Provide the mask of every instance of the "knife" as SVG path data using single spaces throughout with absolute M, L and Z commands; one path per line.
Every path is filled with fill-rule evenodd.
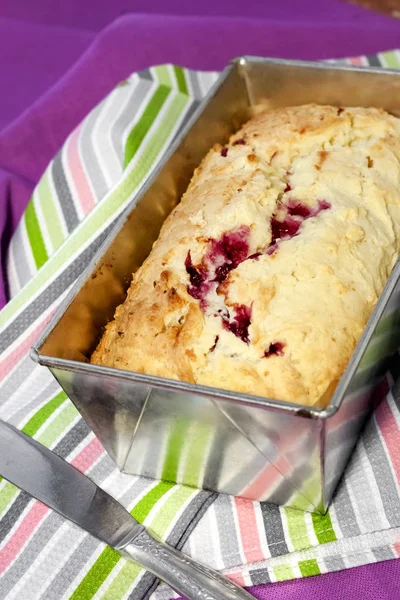
M 39 500 L 98 539 L 120 552 L 123 557 L 142 566 L 167 583 L 176 591 L 191 600 L 250 600 L 254 598 L 245 591 L 215 571 L 198 563 L 150 534 L 143 525 L 136 521 L 122 505 L 82 473 L 44 446 L 5 422 L 0 421 L 0 474 L 10 482 Z

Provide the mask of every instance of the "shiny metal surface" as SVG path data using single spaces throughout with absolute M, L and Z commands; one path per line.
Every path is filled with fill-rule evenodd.
M 190 600 L 250 600 L 252 596 L 216 572 L 198 563 L 149 534 L 118 502 L 79 471 L 45 447 L 8 424 L 0 420 L 0 475 L 39 500 L 92 535 L 121 552 L 124 557 L 143 566 Z
M 196 562 L 192 559 L 150 535 L 147 531 L 143 530 L 135 540 L 124 548 L 121 553 L 125 557 L 146 566 L 146 568 L 162 580 L 166 582 L 174 589 L 179 592 L 190 600 L 254 600 L 253 596 L 215 571 Z
M 261 107 L 272 107 L 315 102 L 339 105 L 378 106 L 400 116 L 400 75 L 397 71 L 242 57 L 228 66 L 217 83 L 146 185 L 121 218 L 106 243 L 89 266 L 34 348 L 32 358 L 49 367 L 120 468 L 126 472 L 174 481 L 258 500 L 266 500 L 307 510 L 325 512 L 370 408 L 372 395 L 385 369 L 386 360 L 400 342 L 400 262 L 395 268 L 347 368 L 334 393 L 328 408 L 304 407 L 274 400 L 87 364 L 89 356 L 101 334 L 102 328 L 123 298 L 133 272 L 147 256 L 166 216 L 178 202 L 191 177 L 194 168 L 214 142 L 223 142 L 250 115 Z
M 22 489 L 86 531 L 103 542 L 116 548 L 122 547 L 142 531 L 142 526 L 133 519 L 123 506 L 74 467 L 41 444 L 4 422 L 0 420 L 0 475 L 18 487 Z

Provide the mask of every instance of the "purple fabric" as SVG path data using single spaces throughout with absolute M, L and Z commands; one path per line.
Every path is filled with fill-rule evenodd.
M 280 583 L 255 586 L 246 589 L 258 600 L 398 600 L 400 596 L 400 582 L 399 569 L 395 567 L 400 561 L 389 561 L 338 572 Z
M 398 566 L 399 561 L 390 561 L 376 564 L 300 580 L 296 580 L 272 585 L 256 586 L 248 590 L 259 600 L 366 600 L 394 600 L 400 598 L 400 570 Z
M 200 3 L 177 0 L 97 0 L 96 4 L 77 0 L 61 3 L 50 0 L 15 0 L 0 3 L 0 77 L 2 93 L 0 97 L 0 218 L 1 252 L 3 272 L 6 247 L 33 189 L 54 153 L 59 149 L 68 134 L 96 104 L 122 79 L 132 72 L 155 64 L 170 62 L 198 69 L 220 69 L 233 57 L 243 53 L 292 58 L 319 59 L 374 53 L 382 50 L 400 47 L 400 23 L 349 4 L 327 0 L 286 0 L 272 1 L 204 0 Z M 354 600 L 394 600 L 399 597 L 400 560 L 303 580 L 258 587 L 251 589 L 257 598 L 272 600 L 338 600 L 350 598 Z M 0 308 L 6 300 L 6 287 L 0 284 Z
M 96 0 L 95 9 L 92 3 L 79 0 L 72 0 L 62 3 L 57 3 L 52 0 L 37 0 L 34 4 L 29 1 L 13 0 L 5 6 L 3 2 L 0 8 L 0 14 L 5 17 L 28 21 L 27 22 L 98 31 L 115 19 L 130 13 L 154 15 L 155 14 L 166 14 L 184 16 L 191 15 L 224 16 L 222 17 L 244 16 L 263 17 L 270 21 L 279 20 L 286 22 L 327 22 L 347 23 L 354 20 L 360 23 L 383 23 L 387 26 L 396 26 L 394 22 L 384 16 L 369 12 L 355 5 L 350 5 L 341 0 L 286 0 L 278 2 L 274 0 L 246 0 L 246 3 L 236 0 L 203 0 L 199 2 L 190 2 L 181 0 L 117 0 L 112 2 L 108 0 Z

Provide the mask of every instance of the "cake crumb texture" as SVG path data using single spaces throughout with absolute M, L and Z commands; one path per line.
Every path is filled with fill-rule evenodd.
M 198 167 L 182 200 L 168 217 L 148 258 L 134 276 L 125 302 L 119 306 L 91 359 L 92 363 L 303 404 L 326 406 L 345 368 L 398 257 L 400 246 L 400 120 L 379 109 L 305 105 L 262 112 L 245 124 L 225 146 L 215 145 Z

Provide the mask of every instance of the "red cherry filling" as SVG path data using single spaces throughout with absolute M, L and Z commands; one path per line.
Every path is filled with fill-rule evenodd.
M 258 260 L 259 257 L 262 256 L 262 252 L 257 252 L 253 254 L 248 257 L 248 260 Z
M 244 305 L 237 304 L 234 308 L 235 314 L 234 319 L 229 321 L 226 317 L 223 317 L 223 327 L 227 330 L 231 332 L 237 337 L 238 337 L 248 345 L 250 341 L 249 336 L 249 327 L 251 323 L 251 315 L 252 311 L 251 308 Z
M 211 239 L 209 248 L 200 264 L 194 267 L 189 250 L 185 262 L 185 267 L 189 276 L 190 284 L 187 288 L 189 294 L 200 301 L 200 306 L 204 312 L 207 307 L 207 295 L 227 278 L 230 272 L 247 259 L 257 260 L 263 253 L 257 252 L 249 256 L 249 246 L 248 242 L 250 231 L 249 226 L 241 226 L 235 231 L 223 234 L 218 240 Z M 321 212 L 330 208 L 331 204 L 325 200 L 319 200 L 316 208 L 312 209 L 306 205 L 295 200 L 290 200 L 288 205 L 280 207 L 286 211 L 286 216 L 282 222 L 275 217 L 271 217 L 271 242 L 265 253 L 271 256 L 277 249 L 281 240 L 289 239 L 297 235 L 304 220 L 316 216 Z M 251 323 L 251 308 L 244 305 L 236 304 L 234 308 L 235 314 L 232 320 L 227 309 L 219 309 L 213 316 L 220 316 L 224 328 L 231 332 L 245 343 L 249 344 L 249 327 Z M 264 353 L 265 358 L 274 355 L 282 355 L 284 346 L 283 342 L 273 342 Z M 220 153 L 226 157 L 227 150 L 223 148 Z M 292 188 L 288 183 L 284 191 L 288 191 Z M 214 345 L 209 351 L 213 351 L 218 341 L 217 337 Z
M 273 217 L 271 220 L 271 245 L 275 244 L 277 239 L 291 238 L 296 235 L 301 225 L 301 222 L 295 219 L 287 218 L 282 222 Z
M 207 257 L 212 264 L 217 264 L 214 281 L 221 283 L 225 280 L 230 271 L 234 269 L 247 258 L 249 250 L 248 239 L 250 231 L 249 227 L 245 226 L 241 226 L 237 231 L 223 234 L 221 238 L 217 240 L 212 240 L 210 250 L 207 254 Z M 222 261 L 222 264 L 218 264 Z
M 331 204 L 325 200 L 319 200 L 316 208 L 312 209 L 306 205 L 295 200 L 291 200 L 287 205 L 282 207 L 286 210 L 288 216 L 282 221 L 280 221 L 273 216 L 271 220 L 271 242 L 267 252 L 270 256 L 277 248 L 277 240 L 291 238 L 296 236 L 303 222 L 309 218 L 316 216 L 321 212 L 330 208 Z
M 213 283 L 215 287 L 226 279 L 230 271 L 234 269 L 247 258 L 249 251 L 248 239 L 251 229 L 247 226 L 241 226 L 236 231 L 224 234 L 217 240 L 210 240 L 211 245 L 200 266 L 193 266 L 190 251 L 188 252 L 185 262 L 185 267 L 189 276 L 190 284 L 187 288 L 189 294 L 200 302 L 201 307 L 204 311 L 207 307 L 207 296 L 212 289 Z M 239 305 L 235 310 L 235 318 L 231 321 L 228 309 L 218 311 L 219 315 L 223 321 L 224 327 L 248 343 L 248 327 L 250 323 L 251 310 Z
M 266 253 L 268 254 L 266 255 L 272 255 L 278 248 L 278 243 L 273 243 L 273 244 L 269 246 Z
M 211 245 L 200 266 L 193 266 L 190 251 L 188 252 L 185 262 L 185 267 L 189 276 L 190 284 L 187 288 L 190 295 L 200 301 L 201 308 L 205 310 L 207 306 L 206 296 L 211 291 L 213 283 L 215 286 L 225 281 L 230 271 L 234 269 L 248 257 L 249 249 L 248 239 L 251 229 L 247 226 L 241 226 L 236 231 L 224 234 L 217 240 L 210 240 Z M 251 308 L 239 304 L 234 306 L 234 316 L 232 320 L 228 309 L 218 309 L 218 316 L 222 319 L 223 327 L 241 339 L 244 343 L 249 343 L 249 334 L 248 330 L 251 322 Z M 214 351 L 218 339 L 218 335 L 213 346 L 209 351 Z
M 318 214 L 324 210 L 331 208 L 331 204 L 328 201 L 324 200 L 318 200 L 318 205 L 317 209 L 314 210 L 313 215 L 314 216 L 318 215 Z
M 219 339 L 219 335 L 218 334 L 215 338 L 214 344 L 213 345 L 210 349 L 209 352 L 213 352 L 215 349 L 217 345 Z
M 316 216 L 321 212 L 330 208 L 331 208 L 331 204 L 325 200 L 318 200 L 317 207 L 313 209 L 302 203 L 295 200 L 291 200 L 286 208 L 287 211 L 290 216 L 296 216 L 300 217 L 304 220 Z
M 249 247 L 247 239 L 251 230 L 246 226 L 242 226 L 237 231 L 223 234 L 221 238 L 217 240 L 211 240 L 211 247 L 205 256 L 203 263 L 207 265 L 206 270 L 204 267 L 194 266 L 192 262 L 190 251 L 188 253 L 185 262 L 186 270 L 189 276 L 191 286 L 188 288 L 188 292 L 194 297 L 198 299 L 210 290 L 210 286 L 211 282 L 222 283 L 230 272 L 246 259 L 249 251 Z M 215 273 L 212 280 L 212 267 L 215 267 Z
M 281 356 L 284 354 L 283 350 L 285 346 L 285 344 L 281 342 L 277 341 L 270 344 L 268 349 L 264 353 L 264 357 L 268 358 L 269 357 L 273 355 L 276 355 Z
M 206 307 L 206 300 L 205 298 L 210 289 L 210 283 L 206 280 L 207 274 L 202 270 L 198 267 L 193 266 L 190 251 L 189 251 L 186 258 L 185 263 L 186 270 L 189 275 L 191 285 L 187 287 L 188 293 L 194 298 L 199 300 L 202 307 L 204 310 Z
M 295 202 L 290 203 L 288 207 L 287 206 L 287 211 L 290 216 L 298 216 L 304 218 L 302 219 L 306 219 L 310 217 L 312 211 L 309 207 L 299 202 L 293 201 Z
M 233 268 L 231 264 L 225 263 L 224 264 L 218 267 L 217 268 L 215 272 L 215 277 L 213 281 L 215 281 L 219 283 L 222 283 L 226 278 L 232 268 Z
M 185 263 L 186 270 L 189 275 L 191 285 L 196 288 L 200 288 L 204 280 L 204 273 L 202 273 L 193 266 L 190 251 L 189 251 L 186 258 Z
M 249 248 L 248 241 L 250 230 L 249 226 L 241 226 L 236 231 L 228 233 L 224 233 L 220 239 L 216 240 L 212 240 L 211 250 L 208 255 L 211 260 L 215 259 L 220 256 L 224 257 L 236 267 L 239 264 L 244 261 L 247 256 Z

